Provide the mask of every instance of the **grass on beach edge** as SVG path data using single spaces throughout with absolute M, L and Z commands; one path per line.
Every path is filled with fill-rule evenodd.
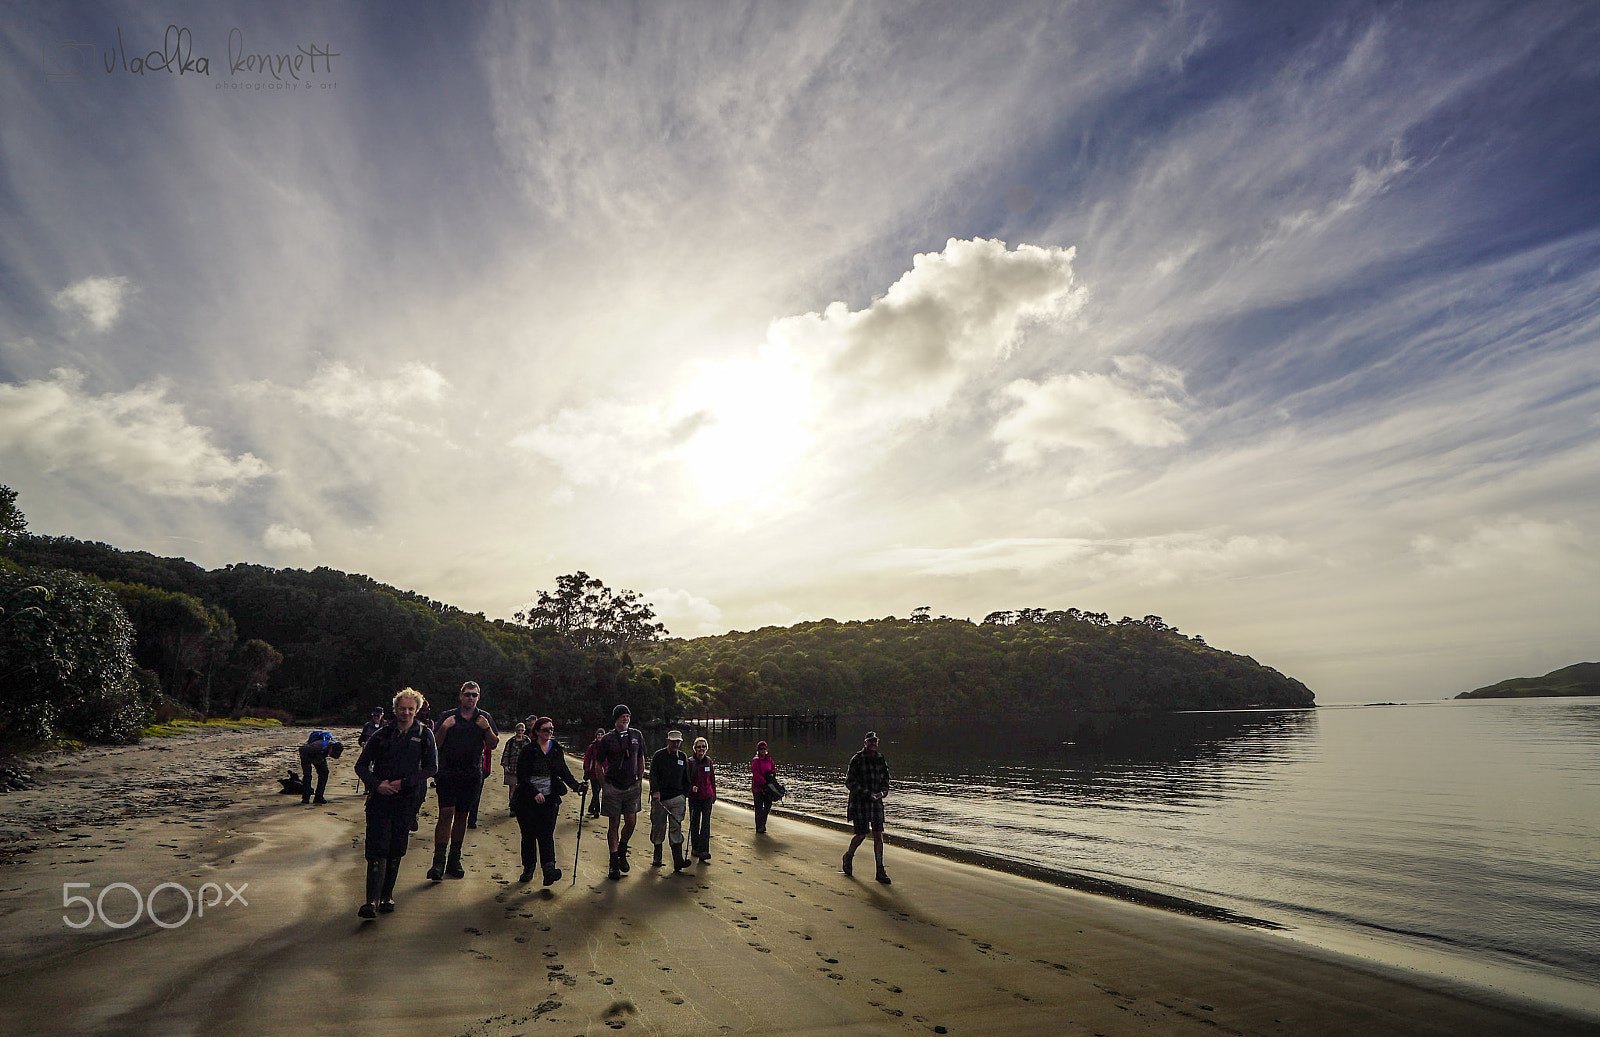
M 166 738 L 188 733 L 199 733 L 207 731 L 236 731 L 257 730 L 281 727 L 281 723 L 278 719 L 247 717 L 236 719 L 216 719 L 200 720 L 174 719 L 142 728 L 140 732 L 141 737 Z

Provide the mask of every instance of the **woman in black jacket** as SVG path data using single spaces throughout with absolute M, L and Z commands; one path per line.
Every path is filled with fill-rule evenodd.
M 514 808 L 521 831 L 521 857 L 523 869 L 519 882 L 531 881 L 535 864 L 543 858 L 543 885 L 548 887 L 561 878 L 562 873 L 556 863 L 553 834 L 564 789 L 579 790 L 583 787 L 571 774 L 562 746 L 553 738 L 554 724 L 549 717 L 540 717 L 533 724 L 534 742 L 525 748 L 518 757 Z

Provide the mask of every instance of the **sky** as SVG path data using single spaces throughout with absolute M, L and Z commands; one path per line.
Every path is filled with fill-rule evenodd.
M 0 39 L 0 481 L 16 489 L 31 530 L 220 565 L 331 566 L 504 618 L 577 569 L 647 596 L 675 636 L 930 610 L 961 619 L 1024 606 L 1149 616 L 1302 679 L 1324 703 L 1434 698 L 1600 656 L 1600 8 L 1588 3 L 705 3 L 381 4 L 10 4 Z

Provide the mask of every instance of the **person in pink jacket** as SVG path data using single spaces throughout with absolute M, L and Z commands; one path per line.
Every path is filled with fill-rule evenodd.
M 710 863 L 709 844 L 709 829 L 712 807 L 716 798 L 715 765 L 709 754 L 708 740 L 704 737 L 696 737 L 688 767 L 689 788 L 688 803 L 690 819 L 690 838 L 692 855 L 703 863 Z
M 766 831 L 767 820 L 773 801 L 768 788 L 768 782 L 775 779 L 775 764 L 770 755 L 767 741 L 763 740 L 757 743 L 756 754 L 751 763 L 752 781 L 752 794 L 755 810 L 755 832 L 763 835 Z

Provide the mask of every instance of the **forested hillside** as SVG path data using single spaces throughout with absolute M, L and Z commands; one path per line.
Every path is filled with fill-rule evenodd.
M 714 713 L 804 710 L 901 714 L 1003 713 L 1066 710 L 1163 710 L 1314 705 L 1313 694 L 1302 684 L 1246 657 L 1210 648 L 1201 638 L 1185 636 L 1155 616 L 1111 622 L 1104 613 L 1027 609 L 991 614 L 980 624 L 917 612 L 911 618 L 850 622 L 827 620 L 696 639 L 659 641 L 642 657 L 674 673 L 686 694 Z
M 1593 696 L 1600 695 L 1600 662 L 1582 662 L 1558 669 L 1539 677 L 1513 678 L 1457 695 L 1460 699 L 1483 698 L 1511 698 Z
M 628 700 L 642 720 L 672 710 L 673 680 L 653 669 L 633 667 L 627 639 L 655 636 L 648 614 L 627 591 L 614 596 L 597 581 L 576 573 L 518 622 L 494 621 L 370 579 L 325 568 L 308 571 L 240 564 L 208 571 L 189 562 L 67 538 L 18 534 L 4 548 L 9 586 L 0 605 L 18 616 L 57 585 L 103 612 L 120 604 L 127 619 L 103 618 L 100 625 L 126 631 L 133 669 L 118 682 L 134 690 L 147 707 L 166 701 L 205 715 L 284 712 L 298 718 L 358 720 L 404 685 L 419 688 L 439 710 L 455 705 L 455 690 L 467 679 L 477 680 L 486 691 L 485 709 L 504 718 L 542 712 L 566 721 L 607 717 L 614 702 Z M 17 641 L 15 655 L 41 657 L 51 652 Z M 62 582 L 68 570 L 88 579 Z M 8 637 L 22 629 L 10 622 Z

